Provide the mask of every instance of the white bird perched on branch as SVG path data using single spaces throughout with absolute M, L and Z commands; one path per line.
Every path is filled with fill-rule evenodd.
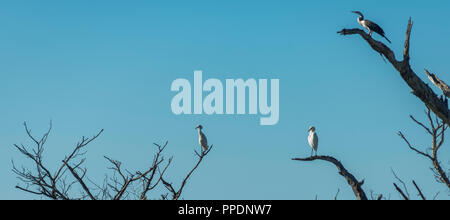
M 195 129 L 198 129 L 199 139 L 199 144 L 201 145 L 203 152 L 206 152 L 207 151 L 209 147 L 208 146 L 207 139 L 205 135 L 202 131 L 203 127 L 202 125 L 198 125 Z
M 315 131 L 316 130 L 314 126 L 311 126 L 308 131 L 309 132 L 308 141 L 308 142 L 312 149 L 311 154 L 312 157 L 313 155 L 313 151 L 315 151 L 317 157 L 318 143 L 318 137 Z

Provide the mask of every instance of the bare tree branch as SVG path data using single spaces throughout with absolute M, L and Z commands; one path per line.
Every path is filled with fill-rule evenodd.
M 172 200 L 179 200 L 179 199 L 184 188 L 188 180 L 193 173 L 199 166 L 203 160 L 209 153 L 212 150 L 213 146 L 212 144 L 209 149 L 205 151 L 202 151 L 200 155 L 196 150 L 195 153 L 198 157 L 198 160 L 195 166 L 194 166 L 183 180 L 179 189 L 177 190 L 175 190 L 172 184 L 168 182 L 160 175 L 161 176 L 161 180 L 165 186 L 170 192 L 172 195 Z
M 402 132 L 398 132 L 398 134 L 407 144 L 409 148 L 417 153 L 431 159 L 433 158 L 428 154 L 418 150 L 419 149 L 414 148 L 406 138 L 403 134 Z
M 409 51 L 410 49 L 410 37 L 413 23 L 410 17 L 408 24 L 403 55 L 403 61 L 397 61 L 394 53 L 391 49 L 381 42 L 374 40 L 371 36 L 360 29 L 344 29 L 338 32 L 340 35 L 359 35 L 370 45 L 372 49 L 381 54 L 384 55 L 393 66 L 400 74 L 403 79 L 409 86 L 412 90 L 412 93 L 416 96 L 441 119 L 448 125 L 450 125 L 450 111 L 445 100 L 439 98 L 429 86 L 419 78 L 411 68 L 409 63 L 410 59 Z
M 429 80 L 437 87 L 442 91 L 445 96 L 450 98 L 450 89 L 448 85 L 443 81 L 436 76 L 435 74 L 431 73 L 427 70 L 425 68 L 425 72 L 428 77 Z
M 407 187 L 405 183 L 402 179 L 398 177 L 394 170 L 391 167 L 391 171 L 395 178 L 403 185 L 403 189 L 405 190 L 406 194 L 407 197 L 410 198 L 410 195 L 408 191 Z M 397 190 L 398 192 L 398 189 Z M 402 192 L 403 194 L 403 191 Z
M 346 170 L 343 164 L 333 157 L 329 156 L 311 156 L 313 157 L 303 158 L 295 158 L 291 160 L 298 161 L 307 161 L 305 162 L 311 161 L 320 160 L 329 162 L 333 164 L 337 167 L 339 174 L 343 176 L 345 178 L 352 189 L 355 195 L 357 200 L 368 200 L 366 194 L 362 188 L 364 181 L 359 181 L 354 177 L 355 176 Z
M 338 198 L 339 192 L 340 194 L 340 190 L 339 188 L 334 198 L 334 200 L 337 200 Z
M 413 179 L 412 183 L 413 181 L 413 184 L 417 190 L 419 194 L 419 196 L 423 199 L 421 200 L 426 200 L 425 196 L 423 195 L 422 191 Z
M 380 194 L 377 199 L 379 201 L 383 199 L 383 195 L 381 194 Z
M 168 183 L 164 181 L 164 176 L 172 161 L 172 157 L 166 161 L 163 155 L 163 153 L 169 143 L 167 142 L 163 145 L 154 144 L 157 148 L 150 166 L 143 171 L 131 172 L 122 168 L 122 163 L 105 156 L 105 159 L 113 166 L 109 168 L 113 171 L 113 176 L 109 178 L 106 175 L 103 184 L 97 184 L 87 177 L 87 168 L 83 167 L 85 160 L 83 157 L 86 153 L 84 148 L 99 137 L 103 133 L 103 129 L 91 138 L 82 137 L 81 141 L 77 143 L 73 151 L 63 159 L 61 164 L 54 174 L 43 164 L 43 158 L 44 146 L 50 133 L 52 126 L 51 122 L 49 130 L 39 139 L 33 136 L 26 123 L 24 123 L 25 131 L 35 146 L 31 151 L 23 145 L 14 144 L 14 147 L 27 158 L 33 161 L 34 165 L 34 169 L 19 168 L 12 162 L 13 167 L 12 171 L 17 175 L 19 180 L 23 182 L 25 186 L 16 185 L 16 188 L 25 192 L 55 200 L 81 200 L 88 199 L 92 200 L 105 199 L 121 200 L 124 199 L 135 199 L 146 200 L 149 193 L 153 190 L 162 182 L 167 189 L 173 194 L 173 199 L 179 199 L 186 184 L 191 176 L 212 148 L 200 154 L 196 152 L 199 158 L 197 163 L 184 179 L 178 191 L 175 191 Z M 81 191 L 76 195 L 71 195 L 71 190 L 77 183 L 80 187 Z M 161 199 L 167 199 L 168 194 L 162 194 Z
M 445 140 L 445 132 L 448 127 L 443 121 L 441 123 L 438 119 L 435 123 L 434 121 L 429 108 L 426 114 L 430 124 L 431 129 L 419 122 L 413 117 L 411 115 L 411 119 L 420 126 L 424 128 L 430 134 L 431 138 L 431 155 L 419 150 L 411 145 L 411 144 L 403 134 L 402 132 L 397 133 L 407 144 L 410 149 L 423 156 L 427 158 L 432 162 L 433 166 L 433 171 L 435 174 L 436 179 L 440 182 L 444 183 L 450 189 L 450 181 L 447 174 L 442 167 L 440 162 L 438 158 L 438 152 Z
M 405 194 L 402 190 L 402 189 L 398 187 L 396 183 L 393 183 L 393 184 L 395 188 L 400 194 L 404 199 L 405 200 L 409 200 L 409 197 L 405 195 Z

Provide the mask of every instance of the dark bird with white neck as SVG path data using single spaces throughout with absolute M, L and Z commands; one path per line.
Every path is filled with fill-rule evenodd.
M 374 32 L 385 38 L 390 44 L 392 42 L 385 36 L 385 32 L 384 31 L 380 26 L 373 22 L 365 19 L 363 14 L 361 12 L 357 11 L 353 11 L 351 12 L 359 15 L 359 16 L 357 20 L 360 25 L 365 28 L 368 29 L 369 33 L 369 34 L 372 38 L 372 33 Z

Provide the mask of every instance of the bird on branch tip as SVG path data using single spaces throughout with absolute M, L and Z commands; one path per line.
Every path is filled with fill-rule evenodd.
M 365 28 L 369 31 L 369 34 L 372 38 L 372 33 L 374 32 L 385 38 L 390 44 L 392 42 L 385 36 L 385 32 L 384 31 L 380 26 L 373 22 L 365 19 L 363 14 L 359 11 L 353 11 L 351 12 L 359 15 L 359 16 L 357 20 L 360 25 Z
M 206 152 L 207 151 L 209 147 L 208 146 L 207 139 L 205 135 L 202 131 L 203 127 L 202 125 L 198 125 L 195 129 L 198 129 L 199 139 L 199 143 L 202 148 L 203 152 Z
M 308 141 L 308 142 L 312 149 L 311 154 L 312 157 L 313 155 L 314 150 L 315 152 L 317 157 L 318 143 L 318 138 L 315 127 L 313 126 L 311 126 L 308 131 L 309 132 Z

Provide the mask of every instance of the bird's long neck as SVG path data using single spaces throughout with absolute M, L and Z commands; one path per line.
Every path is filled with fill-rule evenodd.
M 359 16 L 361 17 L 358 17 L 357 22 L 358 20 L 358 23 L 362 25 L 362 21 L 364 21 L 364 17 L 363 16 Z
M 198 134 L 201 135 L 202 133 L 202 131 L 199 127 L 198 132 Z

